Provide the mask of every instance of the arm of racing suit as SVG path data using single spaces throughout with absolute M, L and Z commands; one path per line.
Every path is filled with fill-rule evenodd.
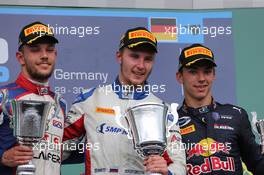
M 11 168 L 2 164 L 2 157 L 4 153 L 4 152 L 13 147 L 17 143 L 16 139 L 13 135 L 13 130 L 9 127 L 9 123 L 10 121 L 8 117 L 9 116 L 4 115 L 4 113 L 2 110 L 1 104 L 2 102 L 2 96 L 0 96 L 0 169 L 1 175 L 8 175 L 12 174 L 13 170 L 13 168 Z
M 181 139 L 180 129 L 178 123 L 176 125 L 172 126 L 172 127 L 169 131 L 169 136 L 167 139 L 167 149 L 163 156 L 167 162 L 168 163 L 169 175 L 186 175 L 186 157 L 184 148 L 182 144 Z M 172 114 L 169 114 L 168 119 L 168 120 L 169 123 L 174 119 L 170 118 L 174 116 Z
M 64 130 L 63 141 L 64 147 L 65 145 L 63 152 L 63 163 L 82 163 L 84 160 L 84 156 L 83 151 L 79 150 L 81 142 L 83 139 L 86 133 L 84 125 L 84 119 L 85 115 L 86 115 L 84 111 L 85 107 L 83 101 L 85 97 L 84 96 L 82 92 L 76 99 L 74 103 L 72 105 L 69 111 L 65 120 L 65 125 Z
M 241 112 L 241 125 L 240 130 L 239 145 L 241 149 L 241 156 L 243 161 L 247 166 L 247 167 L 250 171 L 254 173 L 254 175 L 259 175 L 263 174 L 264 170 L 264 158 L 262 154 L 261 156 L 261 149 L 260 145 L 257 144 L 255 140 L 255 137 L 251 129 L 251 126 L 249 121 L 248 116 L 246 111 L 242 109 Z

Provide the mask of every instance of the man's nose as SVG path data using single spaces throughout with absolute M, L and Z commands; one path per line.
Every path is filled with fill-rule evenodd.
M 46 50 L 44 48 L 41 52 L 41 58 L 43 59 L 47 59 L 48 58 L 48 54 Z
M 198 72 L 198 80 L 200 81 L 204 81 L 205 80 L 205 76 L 204 72 Z
M 138 62 L 137 66 L 142 69 L 145 67 L 145 62 L 144 58 L 140 58 L 138 61 Z

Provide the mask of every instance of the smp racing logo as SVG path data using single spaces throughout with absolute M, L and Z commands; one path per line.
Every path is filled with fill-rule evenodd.
M 226 156 L 227 155 L 229 155 L 229 151 L 231 150 L 231 146 L 230 143 L 222 143 L 218 142 L 211 138 L 207 138 L 202 140 L 193 146 L 192 145 L 191 149 L 187 150 L 187 160 L 189 160 L 193 158 L 201 156 L 204 157 L 203 162 L 201 165 L 193 165 L 189 163 L 187 165 L 187 170 L 189 175 L 196 175 L 204 173 L 209 173 L 214 171 L 218 171 L 235 172 L 235 166 L 234 159 L 235 158 Z M 223 153 L 225 158 L 224 159 L 226 160 L 222 160 L 218 157 L 213 155 L 217 153 Z
M 108 125 L 105 123 L 100 124 L 102 125 L 97 126 L 96 131 L 99 133 L 104 134 L 108 133 L 113 134 L 118 134 L 127 135 L 127 133 L 124 129 L 117 127 Z

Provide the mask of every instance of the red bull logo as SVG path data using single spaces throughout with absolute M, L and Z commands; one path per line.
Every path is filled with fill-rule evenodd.
M 211 138 L 207 138 L 202 140 L 196 144 L 190 149 L 187 152 L 187 160 L 188 160 L 194 156 L 199 156 L 208 157 L 214 154 L 219 152 L 223 152 L 227 154 L 229 154 L 229 150 L 232 148 L 227 144 L 218 142 Z
M 202 173 L 204 173 L 203 174 L 212 172 L 217 171 L 234 172 L 235 172 L 235 167 L 234 158 L 230 157 L 227 157 L 226 160 L 222 160 L 218 157 L 213 156 L 209 158 L 205 158 L 204 161 L 205 162 L 200 165 L 197 165 L 187 164 L 187 169 L 188 175 L 198 175 Z

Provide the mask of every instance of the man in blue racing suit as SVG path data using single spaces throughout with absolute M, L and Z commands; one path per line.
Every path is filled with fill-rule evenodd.
M 213 99 L 211 89 L 215 76 L 215 64 L 213 52 L 208 48 L 200 44 L 194 44 L 183 49 L 179 58 L 179 68 L 176 75 L 179 83 L 183 85 L 184 93 L 185 98 L 181 107 L 178 111 L 180 119 L 179 120 L 183 142 L 186 149 L 187 167 L 187 171 L 189 175 L 204 174 L 221 175 L 225 174 L 232 175 L 243 175 L 241 159 L 247 165 L 248 169 L 256 175 L 262 175 L 264 172 L 264 159 L 261 153 L 260 145 L 256 144 L 254 135 L 251 130 L 251 126 L 246 112 L 243 108 L 229 104 L 220 104 Z

